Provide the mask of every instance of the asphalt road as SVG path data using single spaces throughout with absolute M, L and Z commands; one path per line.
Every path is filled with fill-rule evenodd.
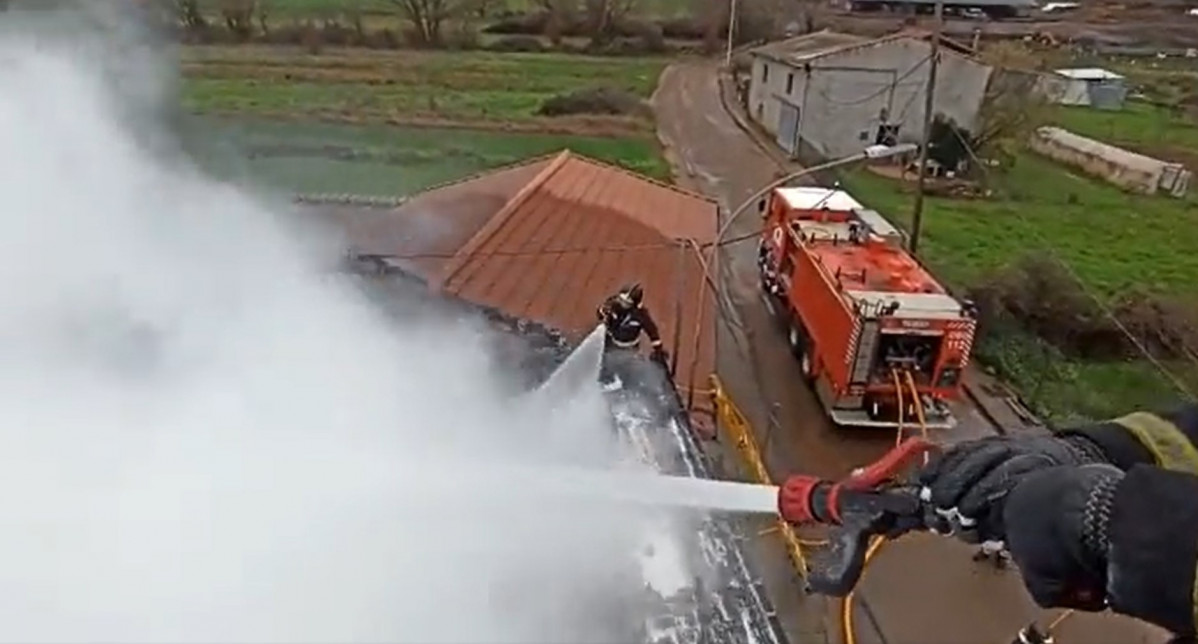
M 827 421 L 813 393 L 804 386 L 781 331 L 766 311 L 756 288 L 755 239 L 724 248 L 720 280 L 726 305 L 718 337 L 717 369 L 731 396 L 752 423 L 772 475 L 776 480 L 800 471 L 836 478 L 880 456 L 894 441 L 892 433 L 837 430 Z M 971 560 L 969 547 L 941 537 L 913 536 L 887 546 L 868 570 L 858 591 L 855 618 L 859 644 L 927 644 L 936 642 L 1004 644 L 1028 621 L 1052 619 L 1031 604 L 1015 570 L 1000 571 Z M 751 140 L 721 104 L 716 62 L 688 61 L 674 64 L 664 73 L 654 100 L 662 140 L 676 170 L 680 184 L 720 200 L 726 214 L 782 172 L 777 161 Z M 753 551 L 766 586 L 793 643 L 841 642 L 838 602 L 804 597 L 776 537 L 764 536 Z M 1129 619 L 1112 616 L 1079 615 L 1064 622 L 1057 632 L 1059 644 L 1155 644 L 1166 639 L 1161 633 Z M 951 439 L 967 438 L 991 433 L 993 428 L 974 411 L 962 408 L 962 422 Z M 755 233 L 761 222 L 753 208 L 730 227 L 729 238 Z

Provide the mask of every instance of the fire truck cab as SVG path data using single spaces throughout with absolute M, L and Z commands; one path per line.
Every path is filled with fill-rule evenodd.
M 948 428 L 957 422 L 945 402 L 960 397 L 963 371 L 968 364 L 976 327 L 976 312 L 972 305 L 953 298 L 904 248 L 904 236 L 880 214 L 866 208 L 841 189 L 818 187 L 788 187 L 775 189 L 759 206 L 765 219 L 758 258 L 764 300 L 785 330 L 790 348 L 800 364 L 803 375 L 837 426 L 891 427 L 912 423 L 921 415 L 929 428 Z

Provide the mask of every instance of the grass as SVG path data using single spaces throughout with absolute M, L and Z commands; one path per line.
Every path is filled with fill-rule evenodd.
M 356 9 L 364 13 L 377 14 L 390 14 L 396 12 L 396 4 L 390 0 L 268 0 L 272 15 L 291 18 L 318 18 L 337 15 Z M 690 8 L 688 0 L 641 0 L 637 10 L 643 15 L 653 17 L 670 17 L 686 13 Z M 493 13 L 503 10 L 520 11 L 530 10 L 536 6 L 528 0 L 507 0 L 494 3 Z M 219 14 L 219 3 L 215 0 L 205 0 L 201 3 L 206 13 L 214 15 Z
M 1085 361 L 1071 360 L 1043 342 L 1018 331 L 996 333 L 991 330 L 974 349 L 976 355 L 1017 387 L 1029 404 L 1052 422 L 1059 424 L 1114 417 L 1135 409 L 1158 409 L 1174 405 L 1182 394 L 1168 377 L 1148 360 L 1102 361 Z M 1193 363 L 1175 361 L 1164 365 L 1172 374 L 1192 389 L 1198 381 L 1198 370 Z
M 1193 236 L 1177 232 L 1198 229 L 1198 209 L 1192 201 L 1129 195 L 1116 188 L 1072 172 L 1037 156 L 1020 156 L 1005 178 L 996 183 L 1009 194 L 1006 199 L 968 200 L 930 198 L 925 201 L 924 229 L 921 244 L 931 265 L 952 284 L 971 284 L 987 273 L 1038 249 L 1050 249 L 1063 261 L 1072 267 L 1089 288 L 1106 298 L 1135 287 L 1163 293 L 1198 293 L 1198 256 L 1193 251 Z M 910 225 L 910 196 L 895 182 L 863 171 L 847 177 L 848 184 L 873 206 L 895 218 L 901 225 Z
M 224 176 L 234 177 L 246 174 L 281 191 L 313 193 L 331 192 L 370 195 L 407 195 L 429 186 L 565 148 L 665 180 L 670 171 L 653 140 L 534 134 L 517 134 L 456 129 L 416 128 L 243 120 L 207 119 L 193 122 L 193 140 L 202 164 Z M 250 151 L 260 151 L 254 158 L 246 158 Z
M 1165 107 L 1129 100 L 1122 111 L 1107 111 L 1081 107 L 1062 107 L 1057 111 L 1055 120 L 1060 126 L 1079 134 L 1113 144 L 1140 148 L 1145 150 L 1186 148 L 1198 151 L 1198 124 L 1174 110 Z
M 313 56 L 290 48 L 248 47 L 196 47 L 186 51 L 183 105 L 194 113 L 224 117 L 216 144 L 202 146 L 210 159 L 219 155 L 221 167 L 253 150 L 259 153 L 240 162 L 245 171 L 283 190 L 294 192 L 342 192 L 389 195 L 410 193 L 427 186 L 566 148 L 664 180 L 670 172 L 653 135 L 651 120 L 628 117 L 548 118 L 533 114 L 544 98 L 603 81 L 647 97 L 652 91 L 666 60 L 598 58 L 565 55 L 343 50 Z
M 601 84 L 620 88 L 648 98 L 668 60 L 664 58 L 605 58 L 560 54 L 528 54 L 473 52 L 382 52 L 342 50 L 315 56 L 290 49 L 255 47 L 201 47 L 189 49 L 184 58 L 184 105 L 194 111 L 247 114 L 336 117 L 377 122 L 419 117 L 463 122 L 522 123 L 553 121 L 534 114 L 544 99 L 554 95 Z M 651 124 L 643 121 L 642 129 L 651 130 Z

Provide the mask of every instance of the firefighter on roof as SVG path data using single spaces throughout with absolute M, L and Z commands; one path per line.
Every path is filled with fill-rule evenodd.
M 1003 540 L 1020 569 L 1027 589 L 1040 606 L 1097 610 L 1110 609 L 1163 627 L 1178 636 L 1173 642 L 1192 642 L 1198 624 L 1198 404 L 1189 404 L 1166 414 L 1139 412 L 1098 424 L 1056 431 L 1052 436 L 991 437 L 954 446 L 919 472 L 925 495 L 945 522 L 944 528 L 967 540 Z
M 647 335 L 651 343 L 651 358 L 664 366 L 669 362 L 657 326 L 649 311 L 643 305 L 643 289 L 637 282 L 625 286 L 617 293 L 607 298 L 597 310 L 597 318 L 606 328 L 606 348 L 634 349 L 638 347 L 641 334 Z

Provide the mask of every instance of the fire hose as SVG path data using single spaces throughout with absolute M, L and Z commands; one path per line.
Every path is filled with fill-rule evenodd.
M 853 624 L 853 592 L 866 567 L 886 542 L 909 532 L 929 530 L 939 522 L 931 503 L 922 496 L 919 486 L 899 481 L 901 472 L 938 449 L 930 440 L 914 380 L 910 372 L 904 372 L 905 382 L 895 370 L 892 374 L 898 394 L 898 427 L 896 446 L 872 464 L 854 471 L 845 479 L 835 482 L 807 475 L 793 475 L 779 488 L 778 509 L 783 519 L 792 524 L 823 524 L 832 528 L 822 565 L 811 565 L 806 579 L 807 591 L 844 599 L 841 618 L 845 644 L 855 644 L 856 636 Z M 1073 613 L 1066 610 L 1042 632 L 1034 622 L 1019 631 L 1011 644 L 1052 644 L 1052 630 Z M 916 401 L 913 406 L 921 432 L 917 437 L 903 438 L 904 418 L 903 383 Z

